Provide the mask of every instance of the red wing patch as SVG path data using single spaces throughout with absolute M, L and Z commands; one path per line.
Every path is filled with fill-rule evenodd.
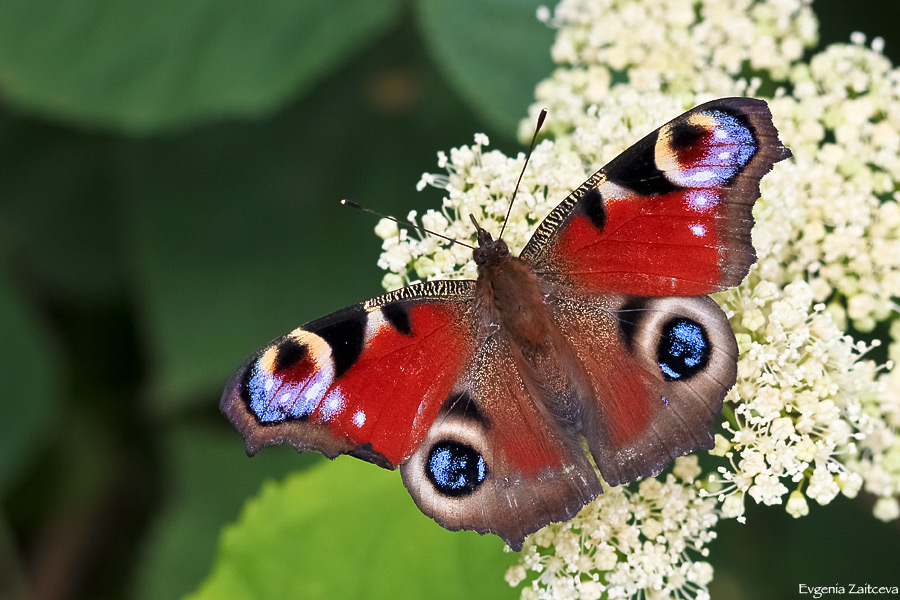
M 721 285 L 723 256 L 720 247 L 718 224 L 722 222 L 716 206 L 719 202 L 716 191 L 702 194 L 703 210 L 697 209 L 697 197 L 701 195 L 695 190 L 674 192 L 658 197 L 639 197 L 605 183 L 600 187 L 606 206 L 606 228 L 600 232 L 587 216 L 576 213 L 560 235 L 557 248 L 565 276 L 589 287 L 606 291 L 644 295 L 695 295 L 708 293 Z
M 470 344 L 452 306 L 422 303 L 409 308 L 409 319 L 414 335 L 403 335 L 376 313 L 370 313 L 370 326 L 376 323 L 355 365 L 331 386 L 319 408 L 312 415 L 312 420 L 327 424 L 335 437 L 345 436 L 356 445 L 366 443 L 394 464 L 402 462 L 418 447 L 460 374 L 468 356 Z

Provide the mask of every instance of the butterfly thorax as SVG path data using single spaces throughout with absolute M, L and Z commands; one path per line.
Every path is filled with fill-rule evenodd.
M 476 288 L 482 319 L 490 333 L 498 330 L 512 342 L 527 351 L 533 351 L 552 343 L 555 333 L 545 294 L 533 269 L 524 261 L 511 255 L 505 242 L 501 239 L 495 240 L 485 230 L 479 230 L 479 245 L 473 253 L 479 272 Z

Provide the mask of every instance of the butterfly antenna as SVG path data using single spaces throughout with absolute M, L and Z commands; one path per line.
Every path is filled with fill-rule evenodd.
M 499 238 L 502 238 L 507 223 L 509 219 L 514 201 L 529 161 L 536 144 L 538 134 L 545 120 L 547 113 L 547 109 L 545 108 L 540 111 L 530 147 L 526 155 L 525 162 L 521 171 L 515 187 L 514 192 L 509 203 L 507 214 L 500 232 Z
M 476 248 L 471 245 L 438 233 L 416 224 L 407 221 L 403 221 L 391 216 L 382 214 L 378 212 L 362 206 L 357 203 L 347 199 L 342 199 L 340 203 L 345 206 L 375 215 L 379 217 L 393 221 L 399 225 L 416 229 L 423 232 L 448 241 L 465 247 L 473 250 Z

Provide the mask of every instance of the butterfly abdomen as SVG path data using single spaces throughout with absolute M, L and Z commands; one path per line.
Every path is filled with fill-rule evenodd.
M 585 373 L 574 351 L 563 335 L 553 318 L 552 296 L 530 266 L 520 259 L 507 255 L 503 259 L 481 267 L 476 292 L 483 321 L 486 325 L 486 335 L 498 335 L 504 338 L 510 349 L 513 359 L 531 398 L 538 400 L 538 408 L 547 412 L 560 425 L 569 430 L 580 430 L 581 414 L 585 393 L 592 393 Z

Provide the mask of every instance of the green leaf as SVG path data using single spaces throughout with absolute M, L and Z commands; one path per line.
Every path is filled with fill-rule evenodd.
M 537 20 L 536 11 L 543 2 L 539 0 L 418 0 L 419 14 L 426 42 L 435 60 L 459 92 L 495 127 L 514 133 L 529 104 L 533 102 L 536 84 L 551 74 L 553 67 L 550 50 L 556 33 L 546 25 Z
M 270 600 L 351 598 L 365 600 L 408 598 L 448 599 L 465 598 L 515 598 L 519 594 L 504 582 L 505 569 L 512 563 L 514 555 L 503 551 L 504 543 L 494 536 L 483 536 L 470 532 L 448 532 L 420 513 L 401 484 L 399 473 L 386 471 L 344 457 L 331 464 L 323 464 L 287 478 L 283 483 L 265 485 L 259 497 L 248 503 L 238 523 L 224 531 L 215 570 L 191 600 Z
M 39 286 L 45 293 L 91 301 L 124 289 L 126 277 L 120 243 L 121 226 L 107 171 L 109 140 L 99 136 L 81 134 L 28 119 L 0 112 L 0 241 L 0 253 L 13 257 L 17 273 L 28 273 L 29 283 Z
M 211 568 L 215 559 L 215 544 L 222 526 L 235 518 L 247 496 L 255 492 L 263 481 L 306 468 L 321 457 L 313 453 L 298 454 L 292 447 L 269 448 L 251 459 L 245 454 L 240 436 L 234 431 L 188 423 L 180 425 L 165 441 L 165 464 L 173 479 L 167 500 L 151 531 L 144 550 L 145 557 L 136 577 L 135 596 L 138 600 L 167 600 L 180 597 L 196 588 Z
M 3 383 L 3 416 L 0 420 L 0 497 L 4 493 L 18 475 L 32 459 L 37 449 L 51 431 L 56 420 L 54 412 L 59 403 L 60 385 L 60 369 L 55 351 L 35 315 L 11 287 L 6 277 L 0 273 L 0 379 Z
M 308 89 L 315 81 L 381 33 L 399 15 L 400 0 L 350 0 L 260 1 L 216 0 L 82 0 L 62 3 L 43 0 L 5 0 L 0 6 L 0 85 L 4 98 L 33 111 L 83 124 L 143 132 L 231 116 L 256 115 L 281 106 L 288 98 Z

